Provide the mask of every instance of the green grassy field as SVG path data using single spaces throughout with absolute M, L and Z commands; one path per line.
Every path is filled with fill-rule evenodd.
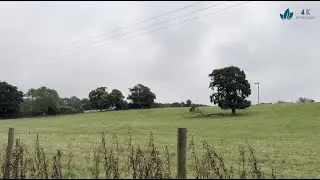
M 22 139 L 24 143 L 31 146 L 35 141 L 37 132 L 41 143 L 51 154 L 57 149 L 67 150 L 70 142 L 75 154 L 75 161 L 78 173 L 84 173 L 87 157 L 92 155 L 92 150 L 101 140 L 101 132 L 105 132 L 110 143 L 116 133 L 121 145 L 125 145 L 129 130 L 132 134 L 134 144 L 146 145 L 151 131 L 154 135 L 155 143 L 157 147 L 161 148 L 168 144 L 171 151 L 175 153 L 177 137 L 177 128 L 182 127 L 188 128 L 188 138 L 193 137 L 197 147 L 201 148 L 201 141 L 205 140 L 217 149 L 231 164 L 238 156 L 238 146 L 247 142 L 255 148 L 257 157 L 265 164 L 276 168 L 279 173 L 285 177 L 302 178 L 320 178 L 320 102 L 312 104 L 285 104 L 253 106 L 243 111 L 237 111 L 243 115 L 234 117 L 226 116 L 218 116 L 207 118 L 192 118 L 187 108 L 158 109 L 103 112 L 90 113 L 78 115 L 58 116 L 54 117 L 7 120 L 0 121 L 0 138 L 4 144 L 7 140 L 8 127 L 15 127 L 16 137 Z M 213 107 L 204 108 L 207 113 L 222 111 L 220 109 Z

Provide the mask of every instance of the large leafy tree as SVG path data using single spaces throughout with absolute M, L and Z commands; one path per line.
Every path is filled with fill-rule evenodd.
M 101 111 L 104 109 L 109 108 L 110 105 L 109 101 L 108 92 L 106 91 L 107 87 L 98 87 L 97 89 L 93 90 L 89 93 L 89 97 L 91 104 L 92 108 L 97 109 L 99 109 Z
M 192 102 L 189 98 L 186 102 L 187 107 L 190 107 L 192 103 Z
M 85 98 L 81 100 L 81 105 L 83 110 L 91 110 L 92 109 L 90 100 L 86 98 Z
M 185 101 L 184 103 L 183 101 L 179 104 L 181 104 L 181 107 L 186 107 Z
M 70 106 L 71 102 L 70 103 L 70 98 L 61 98 L 59 102 L 60 105 L 63 106 Z
M 48 88 L 44 86 L 41 87 L 37 89 L 32 88 L 30 89 L 29 90 L 26 95 L 33 100 L 40 99 L 44 97 L 50 96 L 54 99 L 58 101 L 60 100 L 58 99 L 60 99 L 58 94 L 56 90 Z
M 19 110 L 20 106 L 23 101 L 23 92 L 19 91 L 16 86 L 11 85 L 5 82 L 1 82 L 0 80 L 0 118 L 8 118 L 14 116 Z
M 20 112 L 20 116 L 25 117 L 31 116 L 33 115 L 32 111 L 33 101 L 29 98 L 24 98 L 22 105 L 21 103 Z
M 41 87 L 37 89 L 35 89 L 33 88 L 28 91 L 26 95 L 27 99 L 29 99 L 29 101 L 32 101 L 32 113 L 35 115 L 41 115 L 45 114 L 50 115 L 54 115 L 59 113 L 59 104 L 60 98 L 56 90 L 48 88 L 44 86 Z
M 122 92 L 116 89 L 113 89 L 111 93 L 108 95 L 108 99 L 111 106 L 114 106 L 116 110 L 122 109 L 122 105 L 124 104 L 123 99 L 124 101 L 124 97 L 122 93 Z
M 153 94 L 149 88 L 141 84 L 139 84 L 130 89 L 129 87 L 130 94 L 129 94 L 127 99 L 130 100 L 134 108 L 150 108 L 153 103 L 154 103 L 154 99 L 156 99 L 156 95 L 154 93 Z
M 70 99 L 71 107 L 72 107 L 76 109 L 82 109 L 82 106 L 81 101 L 78 97 L 74 96 L 73 95 Z
M 219 69 L 215 69 L 209 76 L 212 81 L 209 86 L 214 92 L 210 97 L 210 101 L 218 105 L 222 109 L 232 109 L 232 114 L 235 115 L 237 109 L 244 109 L 250 106 L 251 102 L 246 99 L 251 93 L 250 85 L 246 78 L 244 71 L 239 69 L 238 67 L 230 66 L 223 68 Z
M 81 101 L 78 97 L 74 96 L 70 97 L 72 98 L 63 98 L 60 100 L 60 104 L 64 106 L 72 107 L 72 108 L 80 110 L 81 108 L 82 110 L 82 105 Z
M 121 103 L 121 109 L 124 110 L 125 110 L 129 109 L 129 105 L 127 101 L 125 100 L 124 99 Z

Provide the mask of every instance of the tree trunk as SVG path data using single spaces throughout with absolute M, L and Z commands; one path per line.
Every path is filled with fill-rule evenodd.
M 236 112 L 235 109 L 232 109 L 232 115 L 235 115 Z

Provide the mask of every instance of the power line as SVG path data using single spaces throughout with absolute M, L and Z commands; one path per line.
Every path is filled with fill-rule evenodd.
M 166 13 L 160 14 L 156 16 L 152 17 L 151 18 L 140 21 L 126 26 L 105 32 L 100 33 L 100 34 L 89 37 L 85 39 L 80 40 L 73 43 L 71 45 L 74 44 L 81 43 L 81 42 L 86 40 L 87 39 L 93 38 L 95 37 L 102 36 L 107 34 L 112 33 L 135 26 L 139 24 L 141 24 L 161 17 L 164 16 L 183 10 L 190 7 L 195 6 L 199 4 L 206 2 L 204 1 L 201 1 L 194 3 L 177 9 L 170 11 Z M 70 46 L 70 45 L 67 45 L 67 47 Z
M 199 18 L 202 17 L 209 15 L 216 15 L 218 14 L 214 14 L 212 13 L 219 12 L 225 10 L 241 5 L 251 2 L 253 1 L 246 1 L 248 2 L 241 3 L 231 6 L 230 6 L 226 8 L 221 9 L 214 12 L 208 13 L 201 16 L 197 16 L 193 18 L 183 21 L 182 21 L 178 23 L 173 24 L 168 26 L 166 26 L 162 28 L 157 29 L 153 31 L 150 31 L 146 33 L 141 34 L 139 35 L 144 35 L 153 33 L 167 28 L 177 25 L 182 24 L 186 22 L 194 20 Z
M 104 32 L 100 34 L 88 37 L 88 38 L 80 40 L 76 42 L 69 44 L 71 45 L 66 45 L 64 46 L 65 48 L 70 47 L 72 47 L 73 44 L 81 43 L 82 41 L 89 40 L 91 38 L 92 38 L 105 35 L 109 33 L 116 32 L 133 26 L 147 22 L 151 20 L 159 18 L 163 16 L 168 15 L 172 13 L 180 11 L 190 7 L 195 6 L 199 4 L 206 2 L 204 1 L 200 1 L 195 3 L 176 9 L 166 13 L 160 14 L 156 16 L 140 21 L 126 26 L 124 26 L 120 28 L 115 29 L 110 31 Z M 51 53 L 50 52 L 46 55 L 50 55 L 54 54 L 54 52 L 62 49 L 64 47 L 60 47 L 53 49 Z M 32 57 L 27 58 L 31 60 L 32 60 Z
M 132 31 L 125 33 L 114 36 L 108 37 L 110 38 L 102 39 L 93 43 L 94 44 L 98 44 L 98 43 L 110 40 L 127 35 L 139 31 L 150 28 L 154 26 L 156 26 L 162 24 L 178 19 L 188 16 L 189 16 L 196 13 L 212 8 L 226 3 L 230 1 L 226 1 L 218 4 L 214 4 L 209 6 L 196 11 L 191 12 L 174 18 L 168 19 L 167 20 L 152 24 L 151 25 L 136 29 Z M 77 49 L 81 49 L 84 47 L 74 47 Z
M 232 8 L 238 6 L 251 2 L 253 1 L 248 1 L 246 2 L 245 2 L 234 5 L 221 9 L 218 10 L 210 13 L 205 14 L 201 16 L 197 16 L 193 18 L 182 21 L 171 25 L 156 29 L 155 30 L 140 34 L 124 39 L 122 40 L 126 40 L 131 39 L 135 37 L 144 35 L 151 34 L 158 31 L 169 28 L 173 26 L 174 26 L 188 22 L 199 18 L 202 17 L 210 15 L 215 15 L 219 14 L 215 12 L 218 12 Z M 106 43 L 100 46 L 96 46 L 96 48 L 99 48 L 109 44 L 113 42 L 116 42 L 114 41 L 109 41 L 109 43 Z M 76 55 L 81 53 L 81 52 L 79 53 L 73 53 L 66 56 L 72 55 Z M 123 34 L 122 36 L 124 36 Z M 215 13 L 217 14 L 214 14 Z
M 181 24 L 191 21 L 192 21 L 201 17 L 207 16 L 210 15 L 215 15 L 220 14 L 216 12 L 220 12 L 235 7 L 248 3 L 253 2 L 251 1 L 248 1 L 234 5 L 226 7 L 227 8 L 220 9 L 216 11 L 202 15 L 203 16 L 197 16 L 180 22 L 176 23 L 175 23 L 171 25 L 156 29 L 155 30 L 140 34 L 124 39 L 125 40 L 126 40 L 139 36 L 155 33 L 156 32 L 165 29 Z M 106 43 L 100 46 L 95 46 L 95 48 L 99 48 L 109 44 L 116 41 L 109 41 L 109 43 Z M 81 53 L 81 52 L 79 53 L 73 53 L 66 56 L 72 55 L 76 55 Z M 215 13 L 217 14 L 214 14 Z
M 130 34 L 134 32 L 149 28 L 155 26 L 169 22 L 173 20 L 179 19 L 196 13 L 212 8 L 226 3 L 229 1 L 226 1 L 218 4 L 214 4 L 210 6 L 203 8 L 199 10 L 188 13 L 184 15 L 173 18 L 167 20 L 152 24 L 148 26 L 143 27 L 138 29 L 136 29 L 128 33 L 121 34 L 117 36 L 116 37 L 124 35 Z M 102 39 L 102 40 L 95 42 L 98 43 L 103 41 L 106 39 Z M 107 41 L 109 39 L 108 37 Z M 113 39 L 112 36 L 111 38 Z

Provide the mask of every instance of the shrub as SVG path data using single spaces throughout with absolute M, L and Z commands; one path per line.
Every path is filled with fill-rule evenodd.
M 301 97 L 296 101 L 299 103 L 307 103 L 316 102 L 312 99 L 304 98 L 305 97 Z
M 60 106 L 60 109 L 59 107 L 60 114 L 65 114 L 63 115 L 68 114 L 74 114 L 81 113 L 84 111 L 80 109 L 76 109 L 68 106 Z
M 199 106 L 193 104 L 193 106 L 192 104 L 189 110 L 189 112 L 196 114 L 199 114 L 205 116 L 205 114 L 199 107 Z

